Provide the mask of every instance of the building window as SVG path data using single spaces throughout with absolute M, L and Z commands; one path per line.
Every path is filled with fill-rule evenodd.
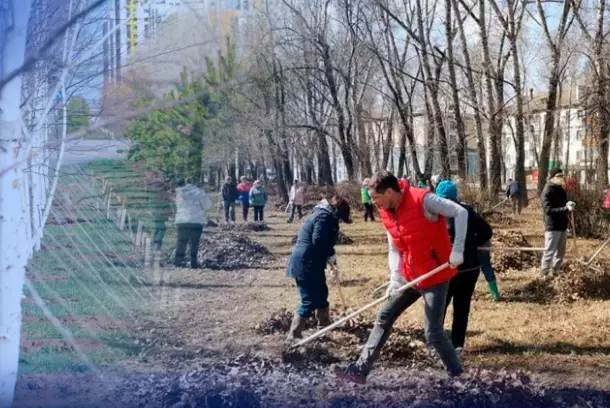
M 576 133 L 575 138 L 575 140 L 581 140 L 582 136 L 581 132 L 579 129 Z
M 584 112 L 584 110 L 580 109 L 578 110 L 577 111 L 577 116 L 579 119 L 583 119 L 585 115 Z
M 580 150 L 576 152 L 576 156 L 577 160 L 583 160 L 583 152 L 584 151 Z
M 243 0 L 243 9 L 245 10 L 249 10 L 249 1 L 247 0 Z

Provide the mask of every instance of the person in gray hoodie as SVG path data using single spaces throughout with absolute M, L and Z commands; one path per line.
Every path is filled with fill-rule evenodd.
M 198 268 L 197 257 L 201 235 L 203 230 L 203 226 L 207 223 L 207 218 L 206 213 L 213 205 L 211 201 L 203 189 L 187 183 L 182 179 L 178 184 L 175 197 L 176 209 L 175 225 L 177 226 L 177 244 L 175 256 L 175 266 L 182 267 L 185 265 L 185 256 L 187 244 L 190 243 L 191 268 Z
M 256 180 L 249 194 L 249 204 L 253 207 L 254 211 L 254 221 L 262 223 L 264 220 L 264 208 L 268 199 L 267 194 L 260 180 Z

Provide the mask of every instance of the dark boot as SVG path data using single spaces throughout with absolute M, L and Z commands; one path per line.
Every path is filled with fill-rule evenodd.
M 293 318 L 291 326 L 288 335 L 288 340 L 291 341 L 302 338 L 302 332 L 305 327 L 306 320 L 297 314 L 295 314 Z
M 318 309 L 315 311 L 315 315 L 318 325 L 318 329 L 320 329 L 327 326 L 331 324 L 329 314 L 329 310 L 330 309 L 327 308 L 323 309 Z
M 333 365 L 331 368 L 337 378 L 353 382 L 357 384 L 365 384 L 368 374 L 368 370 L 362 366 L 358 362 L 354 362 L 346 366 L 337 365 Z

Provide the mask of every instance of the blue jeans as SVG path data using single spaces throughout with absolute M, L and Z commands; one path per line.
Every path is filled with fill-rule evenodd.
M 320 274 L 312 274 L 302 278 L 296 278 L 296 283 L 301 301 L 296 313 L 303 318 L 310 318 L 316 309 L 324 309 L 329 307 L 328 298 L 328 288 L 324 271 Z
M 478 253 L 482 271 L 487 282 L 495 281 L 496 279 L 494 270 L 491 264 L 491 255 L 490 251 L 479 251 Z M 491 242 L 489 241 L 482 245 L 485 247 L 491 247 Z

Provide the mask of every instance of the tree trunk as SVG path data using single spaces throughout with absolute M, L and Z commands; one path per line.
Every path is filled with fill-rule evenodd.
M 608 166 L 610 119 L 606 105 L 608 98 L 608 71 L 606 67 L 604 48 L 604 17 L 606 0 L 599 0 L 597 13 L 596 26 L 596 35 L 594 40 L 595 50 L 594 58 L 597 72 L 598 73 L 596 91 L 596 97 L 597 107 L 596 112 L 599 116 L 599 120 L 597 130 L 595 137 L 597 154 L 596 161 L 596 175 L 597 180 L 596 187 L 598 191 L 603 191 L 608 185 Z
M 317 150 L 318 170 L 319 174 L 318 180 L 319 184 L 323 185 L 332 186 L 333 184 L 333 175 L 329 153 L 328 148 L 328 144 L 326 136 L 323 132 L 319 131 L 317 134 L 318 149 Z
M 418 39 L 421 50 L 420 57 L 423 64 L 424 72 L 424 83 L 429 93 L 430 103 L 432 109 L 433 121 L 435 132 L 438 142 L 440 153 L 442 172 L 442 176 L 447 179 L 450 177 L 450 168 L 448 158 L 448 149 L 446 135 L 438 95 L 438 89 L 434 81 L 429 59 L 428 46 L 427 41 L 425 37 L 425 33 L 422 13 L 421 0 L 416 0 L 417 20 L 419 39 Z
M 406 149 L 407 133 L 407 129 L 403 129 L 401 133 L 399 147 L 399 151 L 398 166 L 397 173 L 398 171 L 397 177 L 402 177 L 402 175 L 407 174 L 406 167 Z
M 546 107 L 546 112 L 542 145 L 539 157 L 538 169 L 539 175 L 538 174 L 537 192 L 539 196 L 547 182 L 551 147 L 554 133 L 555 119 L 555 113 L 557 102 L 557 90 L 559 82 L 559 63 L 560 56 L 558 52 L 554 52 L 548 85 L 548 97 Z
M 381 169 L 387 169 L 389 163 L 390 155 L 393 145 L 394 118 L 394 109 L 392 109 L 392 113 L 390 114 L 390 118 L 387 124 L 386 135 L 383 140 L 382 151 L 382 158 Z
M 24 154 L 19 154 L 19 142 L 21 138 L 20 112 L 22 81 L 22 76 L 17 76 L 0 89 L 0 140 L 2 144 L 0 151 L 0 162 L 2 170 L 16 164 L 15 168 L 0 177 L 0 254 L 0 346 L 0 354 L 2 361 L 0 365 L 0 407 L 12 406 L 18 371 L 20 344 L 20 334 L 22 318 L 21 307 L 21 299 L 25 277 L 25 268 L 32 243 L 26 235 L 24 225 L 30 221 L 25 218 L 23 197 L 25 198 L 23 164 L 15 163 Z M 2 56 L 2 72 L 6 74 L 18 69 L 24 62 L 26 39 L 31 6 L 30 0 L 9 0 L 8 6 L 12 9 L 10 28 L 4 31 L 0 49 Z M 0 16 L 6 18 L 8 23 L 8 16 Z
M 566 148 L 565 152 L 564 167 L 564 172 L 569 173 L 570 166 L 569 161 L 570 153 L 571 131 L 571 122 L 572 100 L 572 89 L 573 87 L 571 82 L 570 84 L 569 95 L 569 99 L 567 119 Z
M 451 0 L 451 2 L 456 14 L 462 48 L 462 53 L 464 57 L 465 67 L 465 73 L 467 81 L 470 101 L 474 109 L 474 113 L 475 131 L 477 139 L 478 167 L 479 184 L 482 191 L 486 190 L 488 185 L 487 181 L 487 159 L 485 142 L 480 111 L 480 106 L 478 101 L 475 82 L 472 73 L 472 69 L 469 50 L 463 23 L 456 0 Z
M 492 197 L 496 197 L 500 191 L 502 182 L 501 148 L 502 126 L 502 113 L 499 108 L 498 111 L 494 111 L 491 113 L 490 124 L 490 157 L 491 161 L 490 166 L 490 194 Z M 495 91 L 496 97 L 494 107 L 498 106 L 499 107 L 504 105 L 503 75 L 501 78 L 499 72 L 496 80 Z
M 337 127 L 340 143 L 340 149 L 349 180 L 355 180 L 355 171 L 352 151 L 353 147 L 353 141 L 351 135 L 351 129 L 346 124 L 345 113 L 339 98 L 339 90 L 335 80 L 335 72 L 330 55 L 330 46 L 324 42 L 322 45 L 322 59 L 324 67 L 325 76 L 328 86 L 332 102 L 337 118 Z
M 510 34 L 509 39 L 513 65 L 513 71 L 515 85 L 516 99 L 516 116 L 515 114 L 516 126 L 517 149 L 516 160 L 516 171 L 515 178 L 521 186 L 521 191 L 527 192 L 527 188 L 524 164 L 525 162 L 524 139 L 523 108 L 523 100 L 520 67 L 517 40 L 518 42 L 513 3 L 517 0 L 510 0 L 508 4 L 508 22 Z M 528 205 L 528 198 L 527 193 L 520 195 L 523 208 Z
M 460 99 L 459 95 L 453 53 L 453 40 L 452 17 L 452 7 L 451 0 L 445 0 L 445 7 L 446 16 L 445 21 L 445 32 L 447 44 L 447 49 L 448 69 L 451 87 L 451 91 L 453 107 L 453 112 L 456 122 L 458 137 L 458 143 L 456 149 L 458 164 L 458 174 L 462 179 L 466 179 L 466 174 L 465 147 L 466 143 L 465 128 L 460 108 Z
M 489 117 L 488 126 L 490 154 L 489 185 L 490 194 L 493 198 L 499 193 L 501 185 L 501 166 L 498 159 L 500 154 L 499 144 L 501 135 L 501 127 L 498 123 L 495 100 L 494 99 L 494 89 L 492 81 L 495 76 L 492 68 L 489 47 L 486 23 L 486 15 L 485 5 L 487 0 L 478 0 L 479 10 L 479 28 L 481 40 L 481 46 L 483 61 L 485 87 L 487 102 L 487 109 Z M 481 157 L 481 152 L 478 156 Z

